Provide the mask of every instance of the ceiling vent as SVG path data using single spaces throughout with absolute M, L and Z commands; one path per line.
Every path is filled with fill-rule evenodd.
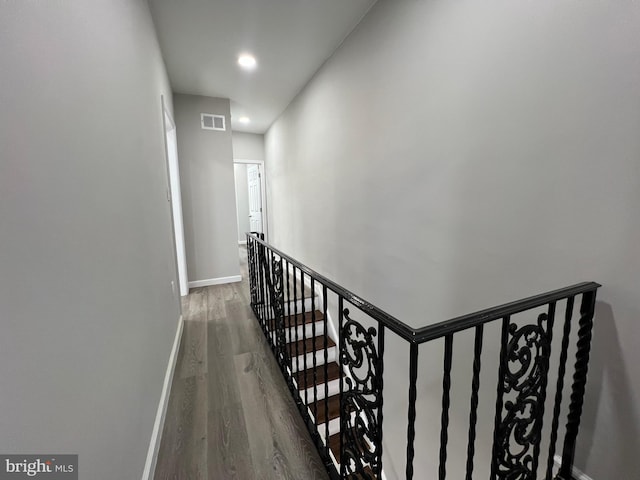
M 225 122 L 225 115 L 218 115 L 202 113 L 201 116 L 201 125 L 202 129 L 210 130 L 226 131 Z

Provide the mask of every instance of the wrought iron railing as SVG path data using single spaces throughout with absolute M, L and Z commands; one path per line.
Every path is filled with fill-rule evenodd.
M 247 244 L 251 306 L 269 342 L 298 407 L 332 479 L 380 479 L 382 474 L 383 426 L 383 377 L 387 329 L 404 340 L 408 348 L 408 409 L 406 415 L 406 460 L 404 474 L 407 480 L 414 478 L 419 345 L 442 339 L 443 346 L 438 474 L 420 472 L 418 478 L 446 479 L 454 336 L 465 331 L 473 333 L 471 396 L 469 400 L 468 427 L 464 468 L 466 480 L 473 480 L 481 368 L 485 328 L 495 322 L 499 324 L 498 378 L 490 466 L 490 479 L 527 480 L 545 479 L 570 480 L 585 391 L 596 294 L 599 284 L 590 282 L 575 285 L 420 328 L 413 328 L 266 243 L 262 234 L 247 234 Z M 550 362 L 555 318 L 564 306 L 555 390 L 551 403 L 549 437 L 546 441 L 546 465 L 540 467 L 543 422 L 550 374 Z M 554 473 L 554 459 L 560 433 L 561 413 L 567 410 L 559 471 Z M 570 351 L 575 360 L 569 398 L 563 402 L 564 383 Z M 329 392 L 330 363 L 338 361 L 339 392 Z M 335 398 L 339 398 L 339 433 L 331 426 L 330 411 Z M 515 315 L 536 312 L 536 323 L 522 323 Z M 337 331 L 331 336 L 330 305 L 337 311 Z M 575 304 L 579 303 L 577 335 L 571 335 Z M 337 354 L 329 354 L 329 347 L 337 348 Z M 333 437 L 340 440 L 332 445 Z

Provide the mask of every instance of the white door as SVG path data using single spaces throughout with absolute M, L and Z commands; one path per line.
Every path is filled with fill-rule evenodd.
M 254 164 L 251 164 L 247 166 L 248 187 L 249 205 L 250 228 L 252 232 L 263 232 L 262 211 L 262 201 L 261 182 L 259 166 Z
M 176 251 L 176 257 L 180 295 L 185 296 L 189 293 L 186 254 L 186 250 L 184 238 L 184 232 L 182 212 L 177 143 L 175 123 L 165 108 L 163 99 L 164 122 L 166 139 L 166 150 L 169 181 L 169 192 L 168 199 L 171 203 L 174 238 L 174 244 Z

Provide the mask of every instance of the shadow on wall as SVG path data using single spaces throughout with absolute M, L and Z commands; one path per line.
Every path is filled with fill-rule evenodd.
M 640 416 L 640 410 L 633 400 L 630 388 L 631 381 L 622 354 L 616 322 L 611 305 L 597 301 L 585 402 L 581 423 L 575 463 L 582 471 L 588 463 L 593 464 L 597 462 L 597 456 L 603 454 L 613 457 L 608 460 L 608 464 L 631 465 L 640 450 L 640 426 L 636 421 Z M 626 432 L 626 435 L 612 435 L 608 440 L 606 453 L 598 450 L 593 441 L 598 417 L 604 417 L 613 423 L 608 430 L 612 432 Z

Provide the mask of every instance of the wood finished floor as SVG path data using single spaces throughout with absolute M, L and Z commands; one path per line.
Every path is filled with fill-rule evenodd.
M 281 479 L 300 480 L 329 479 L 273 357 L 249 306 L 246 263 L 246 250 L 241 249 L 243 282 L 193 289 L 183 302 L 184 329 L 172 385 L 154 480 L 190 480 L 195 479 L 226 480 Z

